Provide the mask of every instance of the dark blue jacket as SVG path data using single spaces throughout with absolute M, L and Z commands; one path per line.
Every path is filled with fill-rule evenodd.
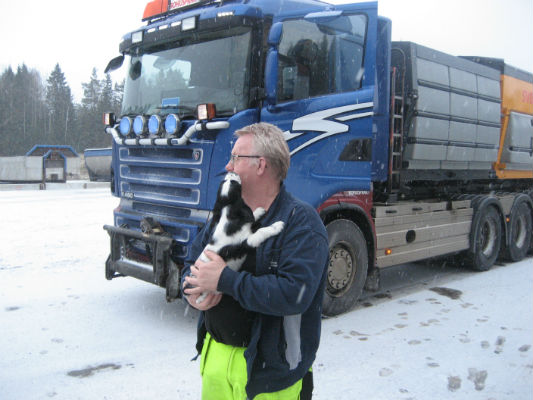
M 267 226 L 277 221 L 285 221 L 284 230 L 278 235 L 265 241 L 256 251 L 256 273 L 236 272 L 227 267 L 222 271 L 217 290 L 234 298 L 245 308 L 258 313 L 253 324 L 250 343 L 245 353 L 248 372 L 247 394 L 251 399 L 259 393 L 279 391 L 292 385 L 302 378 L 314 362 L 320 339 L 322 303 L 329 252 L 327 233 L 315 209 L 292 196 L 282 184 L 280 192 L 262 220 L 262 225 Z M 183 277 L 190 273 L 190 265 L 196 260 L 208 241 L 210 232 L 206 225 L 195 241 L 183 271 Z M 201 350 L 205 329 L 202 312 L 199 322 L 197 350 Z

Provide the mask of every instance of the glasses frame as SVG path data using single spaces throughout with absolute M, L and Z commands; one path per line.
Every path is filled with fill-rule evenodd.
M 231 154 L 230 157 L 230 162 L 231 164 L 235 164 L 238 159 L 241 158 L 261 158 L 264 156 L 256 155 L 247 155 Z

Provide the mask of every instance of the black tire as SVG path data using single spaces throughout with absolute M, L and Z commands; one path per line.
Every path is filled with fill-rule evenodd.
M 508 232 L 508 245 L 505 254 L 505 258 L 511 261 L 516 262 L 522 260 L 527 254 L 531 245 L 532 225 L 532 219 L 531 210 L 525 202 L 521 201 L 513 206 L 511 210 Z
M 480 271 L 487 271 L 492 267 L 499 253 L 501 247 L 502 229 L 500 215 L 494 206 L 487 206 L 477 210 L 480 214 L 479 218 L 475 219 L 472 227 L 471 248 L 468 252 L 468 263 L 473 270 Z
M 326 280 L 326 286 L 323 304 L 323 314 L 327 316 L 334 316 L 350 310 L 355 304 L 362 292 L 366 279 L 368 267 L 368 254 L 366 240 L 360 228 L 350 220 L 338 219 L 328 224 L 326 228 L 328 233 L 330 257 Z

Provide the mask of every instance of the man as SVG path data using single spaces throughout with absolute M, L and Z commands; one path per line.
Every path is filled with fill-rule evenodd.
M 277 221 L 283 221 L 285 225 L 281 233 L 269 239 L 257 248 L 255 256 L 238 272 L 231 270 L 220 256 L 212 252 L 205 252 L 210 261 L 204 262 L 198 259 L 211 234 L 208 223 L 194 242 L 192 251 L 183 270 L 185 295 L 190 305 L 202 311 L 199 322 L 197 350 L 201 352 L 202 400 L 240 399 L 298 399 L 310 398 L 312 389 L 312 376 L 309 371 L 315 358 L 320 336 L 322 303 L 329 251 L 326 231 L 316 211 L 310 206 L 296 199 L 286 191 L 283 183 L 288 171 L 290 160 L 288 147 L 281 131 L 273 125 L 259 122 L 239 130 L 234 134 L 238 137 L 225 170 L 237 173 L 241 177 L 243 201 L 253 210 L 261 206 L 267 211 L 260 223 L 265 227 Z M 196 304 L 196 300 L 204 291 L 212 291 L 203 302 Z

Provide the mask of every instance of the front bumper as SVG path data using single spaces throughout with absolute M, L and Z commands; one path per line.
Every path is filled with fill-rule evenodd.
M 164 234 L 149 234 L 126 228 L 104 225 L 104 229 L 109 233 L 111 242 L 111 252 L 106 262 L 105 269 L 105 275 L 108 280 L 121 276 L 130 276 L 166 288 L 166 298 L 168 302 L 181 297 L 179 284 L 182 265 L 177 264 L 171 257 L 173 247 L 175 243 L 173 238 Z M 144 246 L 144 251 L 139 251 L 139 245 Z

